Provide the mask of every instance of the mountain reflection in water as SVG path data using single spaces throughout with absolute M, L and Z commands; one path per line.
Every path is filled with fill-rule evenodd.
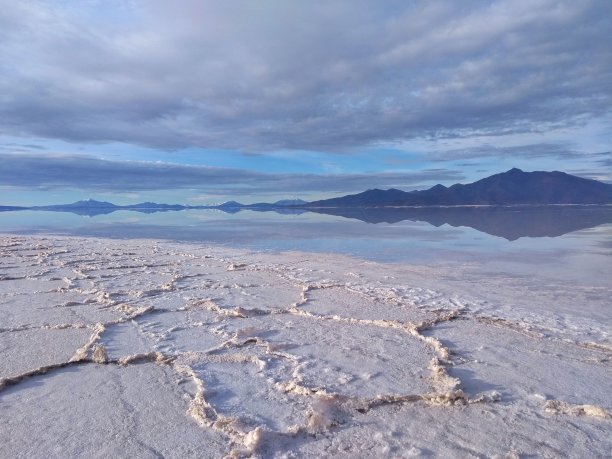
M 213 211 L 228 214 L 237 214 L 245 211 L 274 213 L 290 217 L 307 213 L 322 214 L 358 220 L 371 224 L 395 224 L 403 221 L 424 222 L 437 227 L 447 224 L 453 227 L 466 227 L 511 241 L 524 237 L 557 237 L 580 230 L 587 229 L 612 222 L 612 205 L 565 205 L 549 206 L 507 206 L 423 207 L 360 207 L 348 208 L 270 207 L 239 207 L 217 208 Z M 77 208 L 63 207 L 45 211 L 66 212 L 86 217 L 93 217 L 105 215 L 120 211 L 136 212 L 145 214 L 202 211 L 202 208 L 145 208 L 141 209 L 103 208 Z M 27 209 L 0 207 L 0 211 L 8 213 L 19 212 Z
M 612 223 L 612 206 L 537 206 L 535 207 L 434 207 L 412 208 L 333 208 L 309 209 L 314 212 L 356 219 L 372 224 L 385 223 L 392 224 L 407 220 L 426 222 L 437 227 L 447 224 L 454 227 L 470 227 L 476 230 L 511 241 L 524 237 L 556 237 L 579 230 L 591 228 L 608 223 Z

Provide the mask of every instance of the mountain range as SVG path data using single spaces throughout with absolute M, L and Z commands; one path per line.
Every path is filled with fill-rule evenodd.
M 150 202 L 146 202 L 129 205 L 117 205 L 110 202 L 87 199 L 68 204 L 49 205 L 41 206 L 34 206 L 26 208 L 21 208 L 21 210 L 53 211 L 60 212 L 69 212 L 85 216 L 92 216 L 108 214 L 121 210 L 127 210 L 136 211 L 144 213 L 150 213 L 162 211 L 178 210 L 182 210 L 187 207 L 182 205 L 161 204 Z
M 612 185 L 593 180 L 582 178 L 561 172 L 524 172 L 516 167 L 506 172 L 494 175 L 469 184 L 457 184 L 447 187 L 439 184 L 429 189 L 408 192 L 396 189 L 381 190 L 375 189 L 356 194 L 335 198 L 310 202 L 304 207 L 311 208 L 409 207 L 416 206 L 463 206 L 486 205 L 540 205 L 563 204 L 605 204 L 612 203 Z
M 68 212 L 91 217 L 123 210 L 145 213 L 176 211 L 194 209 L 213 209 L 233 214 L 245 210 L 286 214 L 298 214 L 313 212 L 360 220 L 369 223 L 396 223 L 402 221 L 423 221 L 435 226 L 447 225 L 471 227 L 486 233 L 512 240 L 522 237 L 551 237 L 612 222 L 612 185 L 577 177 L 560 172 L 524 172 L 518 169 L 512 169 L 507 172 L 491 176 L 473 183 L 464 185 L 459 184 L 448 187 L 437 185 L 427 190 L 407 192 L 395 189 L 385 190 L 369 190 L 362 193 L 308 203 L 298 199 L 286 199 L 270 203 L 243 204 L 236 201 L 229 201 L 221 204 L 192 206 L 146 202 L 128 205 L 117 205 L 110 202 L 89 199 L 67 204 L 26 207 L 0 206 L 0 212 L 29 210 L 42 211 Z
M 278 201 L 274 203 L 266 203 L 244 204 L 234 201 L 230 201 L 216 205 L 203 205 L 191 206 L 176 204 L 167 204 L 151 202 L 145 202 L 136 204 L 124 205 L 117 205 L 111 202 L 89 199 L 67 204 L 63 204 L 25 207 L 9 206 L 0 206 L 0 211 L 10 211 L 27 210 L 61 212 L 68 212 L 84 216 L 93 216 L 109 214 L 114 212 L 123 210 L 128 211 L 134 211 L 142 213 L 150 213 L 185 210 L 190 209 L 216 209 L 221 210 L 227 213 L 235 213 L 247 209 L 259 211 L 273 211 L 284 214 L 298 214 L 308 211 L 299 207 L 307 203 L 298 199 L 287 199 Z
M 506 206 L 527 205 L 531 206 L 560 205 L 612 204 L 612 185 L 559 172 L 526 172 L 514 168 L 506 172 L 490 176 L 469 184 L 456 184 L 448 187 L 438 184 L 426 190 L 404 191 L 397 189 L 380 190 L 374 189 L 346 196 L 309 202 L 298 199 L 285 199 L 270 203 L 243 204 L 234 200 L 216 205 L 205 205 L 191 206 L 176 204 L 164 204 L 149 202 L 127 205 L 118 205 L 108 202 L 89 199 L 66 204 L 26 207 L 0 206 L 0 211 L 35 210 L 70 212 L 81 215 L 92 216 L 110 213 L 121 210 L 126 210 L 147 213 L 184 210 L 189 209 L 217 209 L 229 213 L 235 213 L 245 209 L 257 211 L 272 211 L 284 214 L 297 214 L 309 211 L 355 216 L 363 214 L 349 209 L 384 208 L 483 206 Z M 333 212 L 323 209 L 340 209 Z

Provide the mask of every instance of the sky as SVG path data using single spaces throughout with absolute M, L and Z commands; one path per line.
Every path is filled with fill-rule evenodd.
M 70 202 L 88 197 L 123 204 L 150 201 L 205 205 L 235 199 L 247 203 L 287 198 L 320 199 L 376 188 L 424 189 L 437 184 L 466 183 L 516 167 L 526 170 L 559 170 L 612 183 L 612 3 L 608 0 L 379 1 L 375 0 L 250 1 L 162 0 L 0 0 L 0 204 L 28 205 Z

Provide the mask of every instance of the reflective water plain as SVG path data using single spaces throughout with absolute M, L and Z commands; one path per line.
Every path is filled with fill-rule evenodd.
M 120 211 L 92 216 L 63 212 L 31 211 L 0 211 L 0 233 L 37 234 L 41 233 L 118 238 L 151 238 L 205 244 L 214 244 L 265 251 L 296 251 L 341 253 L 381 262 L 452 265 L 474 263 L 489 272 L 514 276 L 536 275 L 557 280 L 574 280 L 595 285 L 610 285 L 612 277 L 612 206 L 550 207 L 526 208 L 474 208 L 352 209 L 319 209 L 316 213 L 287 209 L 283 212 L 244 210 L 231 213 L 206 209 L 144 213 L 132 211 Z

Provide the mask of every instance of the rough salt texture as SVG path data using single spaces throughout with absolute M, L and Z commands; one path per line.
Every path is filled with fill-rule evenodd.
M 0 457 L 349 457 L 607 457 L 612 452 L 610 310 L 611 288 L 562 285 L 534 285 L 493 277 L 477 280 L 470 266 L 459 272 L 429 267 L 383 265 L 332 255 L 250 253 L 231 249 L 146 241 L 3 236 L 0 245 Z

